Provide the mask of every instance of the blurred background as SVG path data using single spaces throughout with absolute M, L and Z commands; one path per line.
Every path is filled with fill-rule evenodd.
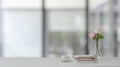
M 120 26 L 120 16 L 119 12 L 120 4 L 120 0 L 0 0 L 0 57 L 59 57 L 62 55 L 67 55 L 71 54 L 78 55 L 84 55 L 93 54 L 94 52 L 94 41 L 89 39 L 88 34 L 91 31 L 93 31 L 93 29 L 100 28 L 104 31 L 103 33 L 105 37 L 104 39 L 100 41 L 101 52 L 102 52 L 103 57 L 120 57 L 120 30 L 119 32 Z

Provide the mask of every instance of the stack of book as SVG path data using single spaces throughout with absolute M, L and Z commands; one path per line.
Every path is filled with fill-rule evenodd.
M 75 60 L 80 61 L 95 61 L 96 60 L 94 56 L 90 55 L 76 55 L 74 56 Z

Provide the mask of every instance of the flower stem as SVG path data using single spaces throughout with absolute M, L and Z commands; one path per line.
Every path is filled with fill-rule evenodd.
M 99 48 L 98 47 L 98 34 L 96 34 L 96 44 L 97 52 Z
M 99 43 L 98 34 L 96 34 L 96 56 L 100 55 L 99 54 L 99 44 L 98 46 Z
M 96 48 L 98 52 L 99 47 L 97 46 L 99 46 L 98 43 L 98 38 L 96 41 Z

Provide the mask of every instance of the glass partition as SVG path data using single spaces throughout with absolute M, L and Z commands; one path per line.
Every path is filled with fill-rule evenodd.
M 86 40 L 85 38 L 86 34 L 85 36 L 86 31 L 85 24 L 86 26 L 85 15 L 85 11 L 83 10 L 84 11 L 76 10 L 53 10 L 55 11 L 51 10 L 53 11 L 47 11 L 47 21 L 48 25 L 47 23 L 48 29 L 48 40 L 49 38 L 48 47 L 49 45 L 48 49 L 49 53 L 48 51 L 48 56 L 51 57 L 53 56 L 58 57 L 62 55 L 68 55 L 74 53 L 76 55 L 81 54 L 85 54 L 85 50 Z
M 119 18 L 120 20 L 119 15 L 119 9 L 118 11 L 119 7 L 119 3 L 120 1 L 118 0 L 103 0 L 105 1 L 100 0 L 101 1 L 101 4 L 98 5 L 93 8 L 90 8 L 90 23 L 89 28 L 90 26 L 90 30 L 97 28 L 101 28 L 103 31 L 104 36 L 105 36 L 104 40 L 103 40 L 99 43 L 101 44 L 100 47 L 101 45 L 102 55 L 105 57 L 119 57 L 120 53 L 119 55 L 120 51 L 119 53 L 120 49 L 119 51 L 119 29 L 118 31 L 119 27 Z M 90 0 L 91 2 L 91 5 L 95 5 L 96 4 L 92 3 L 93 0 Z M 90 48 L 92 48 L 91 45 Z M 92 44 L 94 43 L 89 43 Z M 98 1 L 100 1 L 98 0 L 96 0 Z
M 43 39 L 42 34 L 43 29 L 42 16 L 42 0 L 0 0 L 0 37 L 1 35 L 0 40 L 0 57 L 42 57 L 43 51 L 42 47 L 43 47 L 42 43 Z
M 42 28 L 41 28 L 42 26 L 41 21 L 40 17 L 41 19 L 41 15 L 39 11 L 4 11 L 2 12 L 3 16 L 2 14 L 3 19 L 2 20 L 3 24 L 2 28 L 3 26 L 3 35 L 4 33 L 3 38 L 3 57 L 39 57 L 43 56 L 41 55 L 42 53 L 42 49 L 39 47 L 42 47 L 42 32 L 41 34 Z

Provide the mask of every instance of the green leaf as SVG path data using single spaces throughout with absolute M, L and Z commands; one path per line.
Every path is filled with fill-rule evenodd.
M 105 37 L 103 35 L 99 35 L 98 37 L 99 39 L 103 39 Z

